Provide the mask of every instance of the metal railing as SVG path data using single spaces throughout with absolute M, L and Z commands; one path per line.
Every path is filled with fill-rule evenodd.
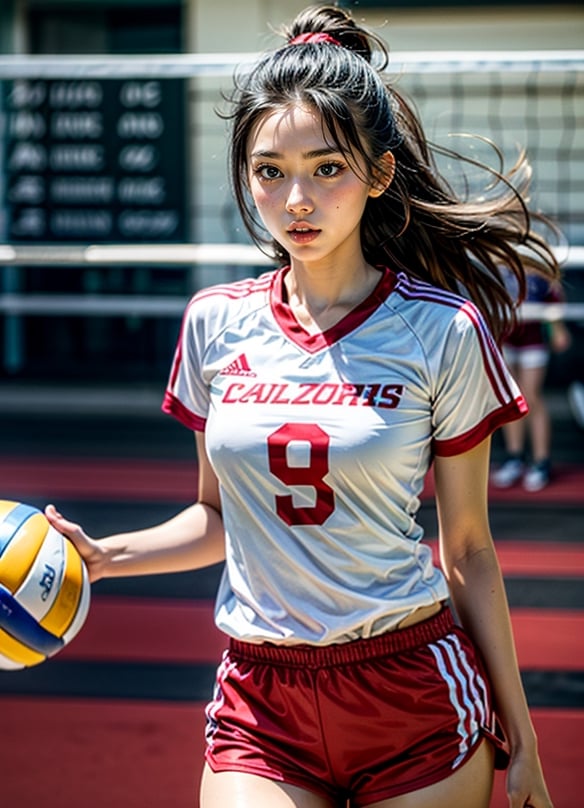
M 0 266 L 23 265 L 55 268 L 77 266 L 190 266 L 202 265 L 215 266 L 271 267 L 272 262 L 254 246 L 227 244 L 179 244 L 175 245 L 94 245 L 85 247 L 27 246 L 0 245 Z M 0 295 L 0 314 L 13 315 L 72 316 L 105 316 L 181 317 L 187 300 L 183 296 L 123 295 L 89 294 L 38 294 L 6 292 Z M 559 304 L 523 304 L 522 314 L 527 317 L 540 317 L 545 320 L 584 320 L 584 303 L 568 302 Z M 564 268 L 584 269 L 584 247 L 573 247 L 558 256 Z

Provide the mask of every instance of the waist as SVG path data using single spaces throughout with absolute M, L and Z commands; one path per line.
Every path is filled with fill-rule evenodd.
M 354 663 L 392 654 L 404 652 L 440 639 L 454 627 L 454 619 L 449 607 L 439 603 L 418 609 L 403 620 L 397 628 L 372 637 L 320 646 L 307 644 L 284 645 L 267 642 L 261 643 L 249 643 L 232 637 L 229 642 L 230 654 L 243 659 L 271 664 L 281 664 L 289 666 L 322 667 Z
M 396 630 L 408 627 L 424 621 L 437 614 L 444 608 L 444 602 L 437 602 L 427 606 L 421 607 L 416 609 L 408 615 L 396 626 Z

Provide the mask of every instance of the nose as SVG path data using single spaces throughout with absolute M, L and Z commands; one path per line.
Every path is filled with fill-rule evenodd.
M 291 182 L 286 201 L 286 209 L 289 213 L 310 212 L 313 208 L 313 204 L 305 184 L 297 180 Z

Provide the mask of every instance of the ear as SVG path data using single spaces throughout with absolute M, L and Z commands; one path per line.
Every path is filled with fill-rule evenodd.
M 376 198 L 382 195 L 390 185 L 394 177 L 396 164 L 394 154 L 390 151 L 386 151 L 379 160 L 379 165 L 376 172 L 376 177 L 371 186 L 369 193 L 370 198 Z

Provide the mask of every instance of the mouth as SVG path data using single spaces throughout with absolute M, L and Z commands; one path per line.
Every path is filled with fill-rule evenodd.
M 301 244 L 311 242 L 318 236 L 321 231 L 318 229 L 308 225 L 299 223 L 294 223 L 287 228 L 288 237 L 297 244 Z

